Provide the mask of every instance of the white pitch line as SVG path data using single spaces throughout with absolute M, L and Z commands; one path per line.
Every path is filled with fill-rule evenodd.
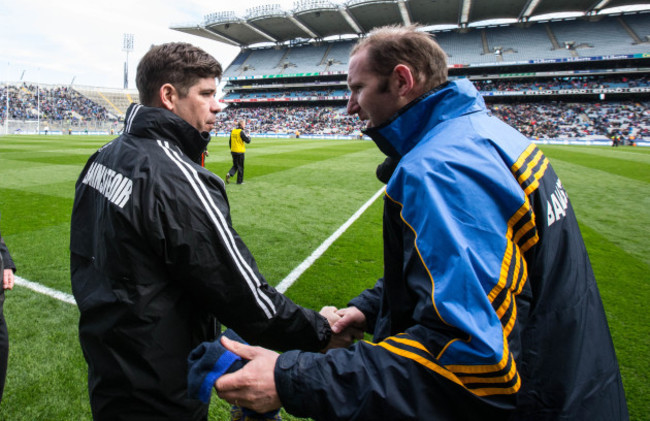
M 384 191 L 386 187 L 383 187 L 376 193 L 340 227 L 328 238 L 308 257 L 289 274 L 277 285 L 276 289 L 282 293 L 286 292 L 291 285 L 321 256 L 365 211 Z
M 72 295 L 59 291 L 25 279 L 15 275 L 14 279 L 16 284 L 27 288 L 37 292 L 51 297 L 64 302 L 71 304 L 76 305 L 76 301 Z
M 383 187 L 376 193 L 340 227 L 328 238 L 309 256 L 279 283 L 276 288 L 279 292 L 283 293 L 331 246 L 367 209 L 384 191 Z M 63 302 L 76 305 L 76 301 L 72 295 L 47 287 L 35 282 L 30 281 L 15 275 L 15 284 L 21 286 L 25 287 L 39 293 L 46 295 Z

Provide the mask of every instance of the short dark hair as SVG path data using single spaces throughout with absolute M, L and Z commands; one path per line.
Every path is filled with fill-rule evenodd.
M 447 55 L 429 33 L 421 31 L 419 26 L 413 25 L 406 26 L 391 25 L 373 29 L 367 37 L 358 41 L 351 51 L 350 57 L 363 50 L 368 51 L 369 66 L 380 76 L 389 76 L 397 64 L 402 64 L 408 66 L 417 82 L 421 83 L 427 91 L 432 89 L 447 81 L 448 76 L 447 61 Z
M 136 82 L 141 103 L 150 106 L 155 105 L 156 97 L 161 86 L 169 82 L 178 90 L 181 97 L 186 96 L 189 90 L 199 79 L 208 77 L 221 78 L 222 74 L 222 66 L 215 58 L 200 48 L 188 43 L 169 43 L 153 46 L 143 57 L 137 67 Z

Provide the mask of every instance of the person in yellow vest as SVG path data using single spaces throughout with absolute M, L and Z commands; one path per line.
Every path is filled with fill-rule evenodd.
M 244 131 L 245 125 L 245 120 L 238 120 L 236 128 L 232 130 L 230 135 L 229 144 L 233 161 L 233 165 L 226 175 L 226 183 L 230 183 L 230 178 L 237 174 L 237 184 L 243 184 L 244 170 L 244 157 L 246 148 L 244 144 L 252 142 L 250 138 Z

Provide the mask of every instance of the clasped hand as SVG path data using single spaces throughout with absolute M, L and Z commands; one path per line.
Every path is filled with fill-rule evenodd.
M 233 373 L 223 375 L 215 383 L 215 388 L 219 397 L 234 405 L 241 406 L 262 413 L 278 409 L 282 406 L 275 384 L 274 373 L 275 365 L 279 356 L 276 352 L 259 347 L 250 346 L 222 337 L 221 341 L 225 348 L 249 361 L 244 367 Z M 355 341 L 362 338 L 366 325 L 366 319 L 362 312 L 354 307 L 339 309 L 327 305 L 319 312 L 329 321 L 333 333 L 330 342 L 323 352 L 336 347 L 347 347 Z
M 326 348 L 322 350 L 324 352 L 330 349 L 337 348 L 342 348 L 350 346 L 355 340 L 359 340 L 363 338 L 366 322 L 365 317 L 362 312 L 355 307 L 350 307 L 342 309 L 338 309 L 332 306 L 324 306 L 319 313 L 327 319 L 332 329 L 332 336 L 329 343 Z

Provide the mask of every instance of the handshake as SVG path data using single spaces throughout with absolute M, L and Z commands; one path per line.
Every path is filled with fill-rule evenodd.
M 349 346 L 356 340 L 364 339 L 363 338 L 366 327 L 366 320 L 365 316 L 360 310 L 355 307 L 349 307 L 341 309 L 331 306 L 325 306 L 320 310 L 320 314 L 327 319 L 332 330 L 332 336 L 328 345 L 322 352 L 335 348 L 344 348 Z
M 262 418 L 274 419 L 282 405 L 277 392 L 275 383 L 274 370 L 279 353 L 260 347 L 247 345 L 232 330 L 227 330 L 218 340 L 210 343 L 206 342 L 194 350 L 189 357 L 188 392 L 189 397 L 209 403 L 212 387 L 216 388 L 218 396 L 238 408 L 244 408 L 256 416 L 263 414 Z M 328 344 L 321 352 L 325 353 L 328 349 L 349 347 L 356 340 L 362 339 L 366 328 L 366 317 L 357 307 L 350 307 L 341 309 L 331 306 L 321 308 L 320 314 L 327 319 L 333 333 Z

